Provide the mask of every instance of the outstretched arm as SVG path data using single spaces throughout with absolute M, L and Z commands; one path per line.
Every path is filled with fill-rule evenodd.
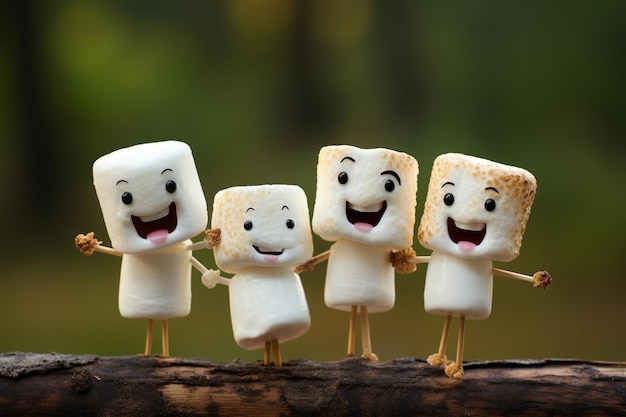
M 330 255 L 330 250 L 321 253 L 313 257 L 308 261 L 300 266 L 296 267 L 295 272 L 298 274 L 305 272 L 312 271 L 317 264 L 328 259 Z
M 216 270 L 210 270 L 207 268 L 193 256 L 189 258 L 191 263 L 202 275 L 202 282 L 207 288 L 211 289 L 215 287 L 217 283 L 228 286 L 230 284 L 230 280 L 224 277 L 220 276 L 220 271 Z
M 107 254 L 121 257 L 123 254 L 115 249 L 105 246 L 101 245 L 101 241 L 98 241 L 94 236 L 94 232 L 90 232 L 86 234 L 78 234 L 75 238 L 75 245 L 78 250 L 84 254 L 88 256 L 92 255 L 94 251 L 96 251 Z
M 545 289 L 552 283 L 552 279 L 550 274 L 546 271 L 539 271 L 534 273 L 533 276 L 526 275 L 497 268 L 492 268 L 493 274 L 505 277 L 517 279 L 533 283 L 533 287 Z

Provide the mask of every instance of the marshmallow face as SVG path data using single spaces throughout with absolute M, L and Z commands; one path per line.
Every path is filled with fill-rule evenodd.
M 169 246 L 194 237 L 206 228 L 208 217 L 206 202 L 190 148 L 187 144 L 175 141 L 165 141 L 137 145 L 117 150 L 97 159 L 93 166 L 93 179 L 106 227 L 113 247 L 123 253 L 142 253 Z
M 407 154 L 382 148 L 370 149 L 362 149 L 347 145 L 325 146 L 320 150 L 317 169 L 317 189 L 312 222 L 313 231 L 327 241 L 349 240 L 361 243 L 400 249 L 406 249 L 412 245 L 416 203 L 418 164 L 414 158 Z
M 220 269 L 234 274 L 250 266 L 297 266 L 309 259 L 313 252 L 313 245 L 307 200 L 304 192 L 298 185 L 265 185 L 233 187 L 219 191 L 214 199 L 211 227 L 221 229 L 221 242 L 213 248 L 216 263 Z
M 509 261 L 517 257 L 521 246 L 522 238 L 536 191 L 536 180 L 531 173 L 523 169 L 498 163 L 475 157 L 452 153 L 438 156 L 433 166 L 423 215 L 420 224 L 418 234 L 419 241 L 424 247 L 458 257 L 504 261 Z

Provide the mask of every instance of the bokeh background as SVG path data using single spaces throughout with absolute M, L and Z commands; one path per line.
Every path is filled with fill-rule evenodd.
M 0 5 L 0 154 L 2 247 L 0 269 L 0 350 L 124 355 L 142 352 L 146 321 L 121 319 L 117 309 L 119 259 L 104 255 L 83 256 L 72 246 L 75 233 L 92 231 L 109 244 L 92 182 L 91 165 L 96 158 L 118 148 L 146 141 L 177 139 L 191 144 L 208 202 L 219 189 L 235 185 L 294 183 L 306 190 L 312 210 L 317 153 L 322 145 L 335 144 L 390 148 L 413 154 L 420 163 L 418 217 L 422 209 L 432 161 L 443 152 L 463 152 L 523 167 L 536 175 L 539 187 L 519 259 L 497 266 L 529 274 L 542 268 L 551 271 L 555 283 L 545 292 L 520 281 L 495 277 L 493 314 L 488 320 L 467 322 L 466 360 L 559 357 L 611 360 L 626 360 L 625 304 L 626 169 L 624 96 L 626 1 L 568 2 L 440 2 L 364 0 L 243 0 L 202 2 L 23 0 Z M 444 318 L 423 312 L 424 265 L 414 274 L 397 276 L 397 303 L 391 312 L 371 316 L 373 347 L 382 360 L 410 356 L 424 358 L 437 348 Z M 227 288 L 205 289 L 194 271 L 192 314 L 170 322 L 171 354 L 222 361 L 262 359 L 262 351 L 244 351 L 234 343 L 230 326 Z M 339 360 L 345 353 L 348 314 L 326 308 L 323 301 L 324 265 L 302 276 L 313 320 L 309 333 L 282 346 L 283 359 Z M 210 251 L 196 254 L 208 267 L 215 267 Z M 327 249 L 330 244 L 316 238 L 316 254 Z M 456 321 L 448 354 L 454 355 Z M 154 351 L 160 352 L 159 333 L 156 329 Z M 415 240 L 417 253 L 428 254 Z

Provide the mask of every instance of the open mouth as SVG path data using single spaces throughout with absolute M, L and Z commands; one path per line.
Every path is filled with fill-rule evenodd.
M 354 225 L 356 229 L 362 232 L 369 232 L 373 227 L 377 226 L 386 210 L 387 206 L 386 200 L 373 206 L 362 207 L 354 205 L 346 201 L 346 215 L 349 222 Z
M 486 224 L 483 223 L 479 225 L 480 229 L 476 230 L 469 229 L 458 227 L 456 223 L 452 218 L 448 217 L 447 221 L 448 233 L 451 240 L 456 244 L 458 244 L 462 251 L 466 252 L 470 252 L 477 246 L 481 244 L 486 234 Z
M 139 236 L 156 244 L 163 243 L 166 239 L 168 234 L 172 232 L 176 229 L 177 225 L 176 205 L 173 201 L 167 209 L 160 213 L 150 216 L 142 216 L 142 217 L 131 215 L 132 222 Z
M 264 255 L 280 256 L 284 252 L 284 248 L 279 251 L 277 251 L 259 246 L 253 245 L 253 247 L 259 254 Z
M 256 251 L 256 252 L 260 254 L 267 263 L 273 264 L 278 262 L 280 256 L 284 253 L 284 248 L 279 251 L 274 250 L 271 248 L 262 247 L 262 246 L 253 245 L 253 247 Z

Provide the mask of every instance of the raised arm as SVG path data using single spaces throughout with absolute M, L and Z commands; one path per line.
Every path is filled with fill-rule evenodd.
M 187 249 L 191 250 L 204 249 L 211 249 L 219 244 L 221 240 L 221 229 L 217 228 L 213 229 L 207 229 L 204 233 L 204 239 L 199 242 L 193 243 L 187 246 Z
M 92 255 L 94 251 L 121 257 L 123 254 L 115 249 L 105 246 L 101 245 L 101 241 L 98 241 L 94 236 L 94 232 L 90 232 L 86 234 L 78 234 L 75 238 L 75 245 L 78 250 L 82 253 L 88 256 Z
M 545 289 L 552 283 L 552 279 L 550 274 L 546 271 L 540 271 L 536 272 L 531 276 L 523 274 L 505 270 L 497 268 L 492 268 L 493 274 L 505 277 L 517 279 L 533 283 L 533 287 Z

